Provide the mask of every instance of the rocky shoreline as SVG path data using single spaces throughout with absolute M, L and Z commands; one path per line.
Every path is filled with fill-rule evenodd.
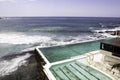
M 1 76 L 0 79 L 1 80 L 39 80 L 40 74 L 39 76 L 37 61 L 36 62 L 34 51 L 25 51 L 27 52 L 23 52 L 19 54 L 8 55 L 1 58 L 0 60 L 10 60 L 19 56 L 21 56 L 29 53 L 30 54 L 32 55 L 28 58 L 25 60 L 27 61 L 25 65 L 20 66 L 19 65 L 17 70 L 13 72 L 8 75 Z

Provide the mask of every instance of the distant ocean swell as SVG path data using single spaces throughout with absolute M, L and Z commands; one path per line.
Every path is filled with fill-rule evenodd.
M 60 27 L 56 26 L 48 27 L 44 27 L 40 28 L 42 27 L 38 28 L 33 28 L 26 30 L 29 32 L 44 32 L 42 33 L 47 32 L 53 33 L 52 32 L 54 33 L 55 32 L 61 32 L 62 34 L 62 32 L 66 33 L 69 32 L 73 33 L 73 34 L 78 32 L 79 33 L 95 33 L 104 32 L 111 31 L 115 31 L 120 29 L 120 26 L 113 27 L 113 25 L 111 29 L 111 27 L 105 27 L 104 25 L 104 28 L 101 24 L 101 27 L 88 27 L 90 26 L 86 27 L 82 26 L 84 27 L 80 26 L 82 27 L 66 27 L 60 26 L 62 27 L 58 26 Z
M 57 30 L 53 29 L 35 29 L 31 30 L 28 31 L 32 31 L 43 32 L 67 32 L 65 33 L 70 32 L 77 32 L 86 33 L 90 33 L 94 31 L 90 30 L 66 30 L 68 29 L 64 30 L 66 29 L 61 30 L 55 29 Z

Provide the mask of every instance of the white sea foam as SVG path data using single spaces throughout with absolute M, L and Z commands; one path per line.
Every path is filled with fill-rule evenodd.
M 72 37 L 68 37 L 68 39 L 64 39 L 56 40 L 51 37 L 52 36 L 48 36 L 34 35 L 28 35 L 21 33 L 0 33 L 0 43 L 4 43 L 15 44 L 32 44 L 36 43 L 41 44 L 39 45 L 43 47 L 44 46 L 59 45 L 67 44 L 79 42 L 83 40 L 83 37 L 81 36 Z
M 120 30 L 120 27 L 115 27 L 117 28 L 109 29 L 105 29 L 97 30 L 93 30 L 93 32 L 98 32 L 96 33 L 102 32 L 103 33 L 107 31 L 115 31 Z
M 19 56 L 10 60 L 6 60 L 0 61 L 0 76 L 8 75 L 10 73 L 18 69 L 19 66 L 23 65 L 28 61 L 24 60 L 28 58 L 31 56 L 29 53 L 26 54 L 22 56 Z
M 105 33 L 97 33 L 93 35 L 86 35 L 82 36 L 84 35 L 73 36 L 75 37 L 71 36 L 67 36 L 64 38 L 56 36 L 51 36 L 35 35 L 28 35 L 24 33 L 13 32 L 5 33 L 1 32 L 3 33 L 0 33 L 0 43 L 16 44 L 29 44 L 34 46 L 32 47 L 39 46 L 44 47 L 48 46 L 63 45 L 68 44 L 79 43 L 88 41 L 102 39 L 108 37 L 113 37 L 112 35 Z
M 0 33 L 0 43 L 4 43 L 15 44 L 30 44 L 38 42 L 46 42 L 52 39 L 50 38 L 52 37 L 42 36 L 38 35 L 40 36 L 36 35 L 34 35 L 32 36 L 21 33 Z
M 117 28 L 109 29 L 104 29 L 98 30 L 94 30 L 92 31 L 96 33 L 96 34 L 101 36 L 102 37 L 110 37 L 114 38 L 115 37 L 119 37 L 116 35 L 110 35 L 115 33 L 113 32 L 115 31 L 119 31 L 120 29 L 120 27 L 115 27 Z
M 72 42 L 77 42 L 77 40 L 80 41 L 77 39 L 83 39 L 79 37 L 81 36 L 72 37 L 68 39 L 66 40 L 61 39 L 59 40 L 54 40 L 51 36 L 47 36 L 35 35 L 30 35 L 32 36 L 21 33 L 0 33 L 0 43 L 16 44 L 30 44 L 39 43 L 37 44 L 41 43 L 41 46 L 58 45 L 65 44 L 74 43 Z M 70 40 L 69 39 L 74 39 L 72 40 L 68 41 Z

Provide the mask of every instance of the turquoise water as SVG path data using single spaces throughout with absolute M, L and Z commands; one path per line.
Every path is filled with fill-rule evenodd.
M 65 63 L 52 66 L 50 69 L 54 76 L 55 76 L 56 80 L 113 80 L 111 79 L 107 76 L 100 72 L 90 67 L 78 62 L 73 61 L 71 62 Z
M 81 55 L 91 51 L 98 50 L 100 47 L 100 41 L 93 41 L 91 42 L 81 43 L 68 45 L 62 46 L 53 47 L 45 48 L 40 48 L 40 50 L 45 56 L 48 60 L 48 61 L 53 62 L 54 62 L 62 60 L 69 59 L 71 57 Z

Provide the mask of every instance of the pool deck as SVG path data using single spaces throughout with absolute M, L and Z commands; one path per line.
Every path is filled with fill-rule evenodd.
M 119 60 L 120 62 L 120 58 L 116 56 L 113 56 L 111 52 L 106 51 L 102 50 L 97 51 L 99 52 L 91 52 L 91 53 L 87 55 L 88 59 L 88 63 L 95 68 L 97 68 L 97 69 L 102 71 L 104 73 L 110 76 L 111 78 L 112 76 L 114 80 L 120 80 L 120 69 L 116 67 L 114 67 L 114 65 L 119 64 L 120 64 Z M 97 58 L 98 57 L 100 58 Z

